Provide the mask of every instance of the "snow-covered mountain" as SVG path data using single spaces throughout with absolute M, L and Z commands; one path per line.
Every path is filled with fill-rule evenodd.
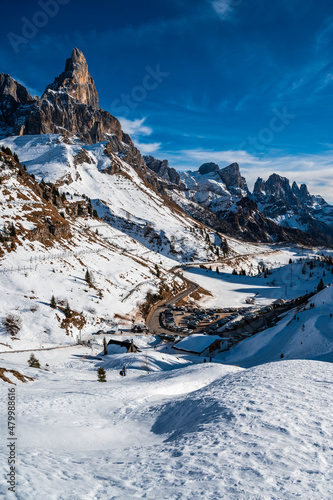
M 212 227 L 219 227 L 228 234 L 254 241 L 269 242 L 273 241 L 296 242 L 315 245 L 333 244 L 333 208 L 321 196 L 313 196 L 308 192 L 307 185 L 302 184 L 299 188 L 295 181 L 291 187 L 289 180 L 273 173 L 265 183 L 260 177 L 255 184 L 253 194 L 249 191 L 245 178 L 241 176 L 239 165 L 234 163 L 222 169 L 216 163 L 205 163 L 196 171 L 181 172 L 177 178 L 174 169 L 170 168 L 166 160 L 160 161 L 150 157 L 145 157 L 146 165 L 166 182 L 161 186 L 161 191 L 190 214 Z
M 253 194 L 253 198 L 264 215 L 270 218 L 279 224 L 285 227 L 297 227 L 302 230 L 311 234 L 315 234 L 319 232 L 333 238 L 333 208 L 321 196 L 314 196 L 310 194 L 306 185 L 301 183 L 300 188 L 295 181 L 291 186 L 289 180 L 276 174 L 273 174 L 265 181 L 259 177 L 255 184 Z

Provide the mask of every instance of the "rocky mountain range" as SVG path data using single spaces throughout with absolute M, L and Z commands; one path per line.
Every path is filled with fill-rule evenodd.
M 215 227 L 219 224 L 213 214 L 224 223 L 222 230 L 230 234 L 253 241 L 294 241 L 304 244 L 320 245 L 333 244 L 333 208 L 321 196 L 314 196 L 309 193 L 307 186 L 303 184 L 299 187 L 295 181 L 291 186 L 289 179 L 273 173 L 266 182 L 260 178 L 256 181 L 252 194 L 248 188 L 246 179 L 241 175 L 239 165 L 235 163 L 223 168 L 214 163 L 205 163 L 196 171 L 179 172 L 177 179 L 165 159 L 163 162 L 150 157 L 146 162 L 147 166 L 151 168 L 169 184 L 166 189 L 164 185 L 163 192 L 186 211 L 206 224 Z M 199 217 L 197 205 L 201 207 Z
M 237 162 L 223 168 L 214 163 L 204 163 L 197 171 L 179 172 L 169 166 L 168 160 L 159 160 L 151 156 L 142 157 L 129 136 L 123 132 L 118 119 L 100 108 L 98 95 L 93 78 L 89 74 L 87 62 L 82 52 L 75 47 L 71 56 L 66 62 L 64 70 L 51 84 L 47 85 L 41 97 L 32 97 L 24 86 L 20 84 L 9 75 L 0 73 L 0 138 L 19 136 L 36 136 L 41 138 L 50 134 L 57 136 L 62 149 L 65 144 L 81 145 L 81 150 L 76 152 L 74 163 L 94 162 L 88 147 L 102 142 L 104 152 L 108 158 L 108 165 L 103 164 L 103 171 L 111 175 L 124 171 L 123 162 L 134 168 L 139 176 L 160 199 L 163 205 L 183 214 L 185 218 L 189 216 L 216 231 L 245 240 L 267 242 L 292 242 L 314 245 L 333 245 L 333 208 L 320 197 L 311 195 L 305 185 L 290 184 L 289 180 L 276 174 L 271 175 L 268 180 L 258 179 L 251 194 Z M 52 179 L 57 185 L 73 183 L 79 174 L 72 169 L 60 171 Z M 42 165 L 42 158 L 33 158 L 30 166 Z M 11 145 L 14 149 L 22 147 L 22 141 Z

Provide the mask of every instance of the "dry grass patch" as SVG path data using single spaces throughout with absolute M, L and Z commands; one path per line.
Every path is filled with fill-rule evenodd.
M 35 380 L 34 377 L 30 377 L 22 374 L 16 370 L 13 370 L 0 367 L 0 379 L 1 379 L 5 382 L 13 385 L 17 385 L 9 379 L 5 374 L 6 372 L 9 373 L 13 374 L 18 380 L 24 383 Z

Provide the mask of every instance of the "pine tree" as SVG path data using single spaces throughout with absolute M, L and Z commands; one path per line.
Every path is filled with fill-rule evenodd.
M 99 383 L 100 382 L 106 382 L 106 371 L 101 367 L 99 367 L 97 373 Z
M 54 309 L 58 306 L 56 306 L 56 301 L 54 295 L 52 295 L 50 303 L 50 307 Z
M 66 196 L 64 192 L 63 192 L 61 196 L 62 203 L 63 202 L 67 201 L 66 200 Z
M 10 227 L 10 236 L 15 238 L 16 236 L 16 230 L 14 224 L 12 223 Z
M 91 282 L 91 277 L 88 269 L 87 268 L 85 275 L 85 280 L 89 285 Z
M 93 211 L 93 217 L 97 218 L 98 216 L 97 211 L 95 208 Z
M 103 343 L 104 355 L 107 355 L 108 354 L 107 347 L 107 342 L 105 336 L 103 339 Z
M 317 287 L 317 292 L 318 292 L 322 291 L 325 287 L 323 280 L 324 279 L 321 279 Z
M 28 361 L 29 366 L 35 368 L 40 368 L 40 364 L 37 358 L 35 357 L 33 353 L 32 353 L 29 358 Z
M 69 306 L 68 301 L 67 304 L 64 310 L 65 317 L 69 319 L 70 318 L 72 317 L 72 312 Z

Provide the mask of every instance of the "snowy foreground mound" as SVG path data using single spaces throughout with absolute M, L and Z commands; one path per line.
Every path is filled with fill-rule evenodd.
M 206 363 L 164 372 L 139 375 L 130 369 L 127 377 L 121 378 L 116 370 L 107 370 L 107 384 L 97 383 L 91 367 L 94 362 L 88 359 L 83 361 L 73 355 L 68 368 L 39 373 L 37 381 L 17 386 L 19 415 L 18 428 L 19 471 L 17 491 L 19 499 L 38 498 L 59 499 L 211 499 L 224 498 L 231 499 L 276 498 L 329 499 L 333 497 L 333 455 L 332 402 L 333 366 L 329 363 L 310 361 L 282 361 L 244 370 L 237 367 Z M 1 491 L 6 497 L 6 486 L 3 471 Z M 30 376 L 37 370 L 21 368 Z M 2 452 L 1 463 L 6 464 L 6 452 Z M 1 383 L 3 393 L 7 392 L 7 385 Z

